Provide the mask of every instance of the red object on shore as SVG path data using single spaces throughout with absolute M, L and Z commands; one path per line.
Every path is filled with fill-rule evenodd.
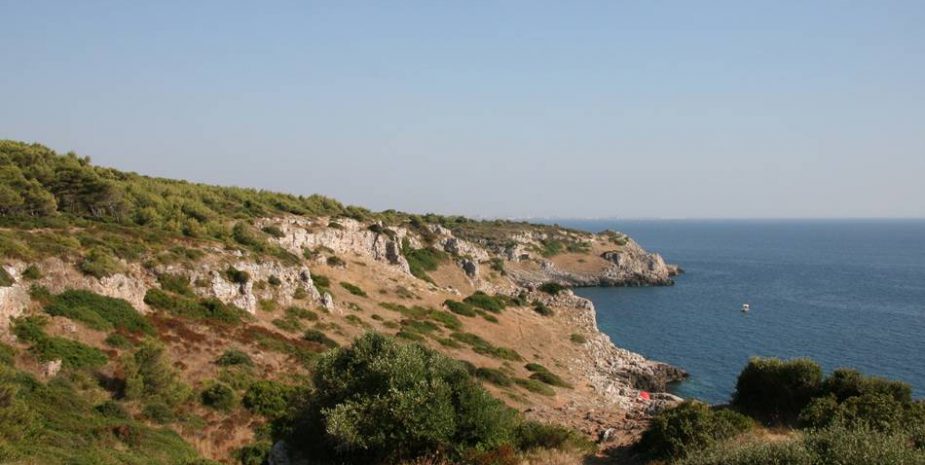
M 640 397 L 645 400 L 650 400 L 650 396 L 649 392 L 645 391 L 640 391 Z

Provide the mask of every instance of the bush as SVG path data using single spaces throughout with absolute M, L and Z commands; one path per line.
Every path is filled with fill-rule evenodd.
M 69 290 L 53 297 L 51 303 L 45 306 L 45 312 L 54 316 L 62 316 L 85 323 L 88 327 L 99 330 L 109 330 L 115 328 L 135 333 L 154 334 L 154 329 L 141 313 L 137 311 L 126 300 L 102 296 L 89 291 L 81 290 Z
M 329 288 L 331 284 L 330 280 L 327 276 L 316 274 L 310 274 L 311 278 L 315 286 L 319 288 Z
M 19 340 L 31 343 L 30 351 L 42 362 L 57 360 L 62 360 L 63 366 L 71 368 L 95 368 L 106 364 L 108 360 L 105 354 L 99 350 L 76 341 L 60 337 L 50 336 L 45 333 L 44 328 L 47 324 L 47 320 L 43 317 L 32 316 L 13 319 L 13 331 Z
M 227 279 L 233 283 L 243 285 L 250 281 L 250 275 L 246 271 L 240 270 L 230 265 L 225 271 L 225 275 Z
M 475 309 L 469 304 L 448 299 L 443 304 L 452 312 L 464 316 L 473 317 L 477 315 Z
M 596 450 L 595 444 L 576 431 L 560 425 L 542 423 L 534 421 L 523 421 L 517 428 L 515 432 L 515 442 L 518 449 L 525 451 L 536 449 L 569 449 L 591 453 Z
M 316 390 L 303 417 L 305 426 L 298 431 L 296 444 L 306 448 L 316 448 L 311 457 L 338 456 L 338 461 L 358 463 L 394 462 L 426 455 L 438 451 L 448 451 L 457 456 L 467 450 L 489 450 L 510 442 L 516 425 L 516 413 L 497 400 L 490 397 L 470 376 L 463 365 L 431 350 L 415 344 L 402 345 L 385 336 L 369 333 L 355 340 L 351 347 L 336 350 L 321 356 L 313 378 Z
M 104 278 L 120 272 L 123 270 L 122 264 L 108 252 L 102 249 L 94 248 L 80 261 L 78 268 L 85 274 L 98 278 Z
M 639 448 L 655 457 L 665 459 L 681 459 L 691 452 L 705 449 L 714 445 L 718 442 L 742 433 L 751 427 L 751 420 L 730 410 L 714 410 L 705 404 L 695 401 L 685 401 L 677 406 L 660 413 L 653 418 L 649 427 L 644 433 L 639 443 Z
M 237 450 L 235 454 L 241 465 L 262 465 L 267 463 L 271 447 L 271 444 L 262 444 L 252 444 L 244 446 Z
M 403 240 L 402 252 L 408 262 L 410 271 L 413 276 L 432 283 L 432 280 L 427 273 L 437 270 L 440 264 L 447 260 L 448 256 L 445 252 L 432 248 L 412 249 L 407 239 Z
M 317 321 L 319 317 L 317 313 L 297 306 L 290 306 L 284 311 L 287 317 L 300 319 L 310 321 Z
M 123 335 L 119 333 L 111 333 L 104 339 L 104 343 L 111 347 L 121 349 L 127 349 L 132 348 L 134 344 L 130 339 Z
M 283 232 L 278 226 L 274 225 L 269 225 L 262 228 L 262 231 L 271 236 L 275 238 L 281 238 L 285 236 Z
M 494 358 L 512 361 L 521 361 L 522 357 L 515 351 L 509 348 L 497 347 L 486 341 L 479 336 L 471 333 L 464 333 L 456 332 L 451 334 L 452 338 L 471 346 L 474 352 Z
M 236 401 L 236 397 L 233 389 L 229 386 L 220 382 L 213 382 L 200 393 L 201 401 L 203 405 L 219 410 L 226 411 L 232 409 Z
M 189 388 L 180 381 L 178 372 L 173 368 L 165 354 L 165 348 L 159 343 L 152 340 L 146 340 L 131 354 L 122 358 L 123 370 L 125 374 L 125 386 L 124 391 L 125 397 L 132 400 L 139 399 L 162 402 L 170 406 L 175 406 L 185 401 L 190 395 Z
M 325 333 L 316 329 L 308 329 L 303 335 L 303 339 L 307 341 L 314 342 L 322 345 L 328 348 L 335 348 L 339 346 L 337 342 L 328 337 Z
M 190 283 L 190 278 L 184 275 L 163 273 L 157 276 L 157 280 L 163 290 L 190 297 L 194 297 L 195 295 Z
M 104 416 L 109 418 L 125 420 L 131 418 L 130 414 L 126 411 L 120 403 L 112 400 L 108 400 L 98 405 L 94 409 L 95 411 Z
M 254 383 L 247 389 L 242 399 L 242 404 L 249 410 L 254 413 L 262 415 L 269 418 L 278 418 L 283 416 L 288 413 L 290 405 L 296 392 L 295 388 L 270 380 L 262 380 Z
M 366 292 L 359 287 L 351 283 L 347 282 L 340 282 L 341 287 L 348 291 L 350 294 L 362 297 L 367 297 Z
M 889 395 L 899 402 L 908 403 L 912 401 L 911 387 L 907 383 L 875 377 L 864 376 L 856 370 L 842 368 L 834 370 L 832 374 L 828 376 L 822 384 L 821 395 L 832 394 L 837 398 L 838 402 L 842 402 L 849 398 L 869 394 L 880 394 Z
M 0 364 L 5 365 L 12 365 L 17 352 L 15 348 L 1 342 L 0 343 Z
M 538 289 L 542 292 L 552 295 L 556 295 L 561 292 L 569 288 L 557 283 L 553 282 L 548 282 L 540 285 Z
M 35 264 L 31 264 L 23 270 L 22 275 L 24 279 L 32 281 L 40 279 L 44 276 L 39 269 Z
M 252 360 L 248 354 L 242 351 L 235 349 L 228 349 L 216 359 L 215 363 L 220 366 L 253 366 Z
M 550 371 L 545 367 L 539 364 L 533 363 L 529 363 L 524 367 L 533 374 L 529 378 L 554 386 L 572 389 L 572 385 L 566 382 L 560 377 Z
M 176 419 L 173 409 L 165 403 L 160 401 L 153 401 L 143 405 L 142 410 L 142 415 L 146 418 L 155 423 L 162 424 L 166 424 L 174 422 Z
M 12 286 L 15 282 L 14 278 L 0 265 L 0 287 L 7 287 Z
M 346 265 L 346 261 L 336 256 L 331 255 L 333 256 L 329 256 L 326 260 L 327 265 L 331 267 L 345 267 Z
M 464 299 L 464 302 L 476 307 L 495 313 L 500 313 L 506 306 L 505 300 L 503 298 L 496 296 L 490 296 L 481 291 L 477 291 Z
M 494 368 L 480 367 L 475 370 L 475 376 L 492 384 L 503 387 L 513 386 L 513 380 L 500 370 Z
M 183 296 L 173 295 L 156 288 L 152 288 L 147 291 L 143 301 L 153 308 L 166 311 L 176 316 L 194 319 L 208 320 L 214 322 L 228 324 L 239 323 L 249 316 L 246 312 L 232 305 L 225 304 L 216 298 L 196 299 Z
M 572 333 L 570 336 L 570 341 L 577 344 L 583 344 L 587 342 L 587 341 L 586 337 L 578 333 Z
M 515 378 L 514 381 L 517 385 L 529 391 L 546 396 L 555 396 L 555 391 L 551 387 L 539 381 L 533 379 Z
M 733 405 L 744 412 L 776 421 L 796 419 L 799 413 L 820 390 L 822 382 L 822 370 L 818 364 L 808 359 L 796 359 L 785 361 L 779 359 L 755 357 L 751 359 L 746 367 L 739 374 L 733 399 Z
M 539 301 L 535 301 L 532 307 L 535 312 L 543 316 L 554 316 L 554 311 L 549 307 L 542 302 Z

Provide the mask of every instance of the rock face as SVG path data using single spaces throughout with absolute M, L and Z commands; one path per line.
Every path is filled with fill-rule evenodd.
M 20 282 L 18 270 L 13 266 L 3 268 L 16 281 L 12 286 L 0 287 L 0 334 L 9 327 L 11 319 L 15 318 L 21 315 L 28 304 L 30 299 L 28 291 Z
M 286 217 L 288 218 L 262 220 L 259 225 L 276 225 L 284 233 L 283 237 L 276 239 L 280 245 L 297 256 L 301 256 L 305 250 L 314 250 L 320 248 L 326 248 L 338 253 L 350 253 L 371 257 L 376 260 L 394 265 L 410 276 L 410 267 L 401 252 L 401 243 L 407 238 L 411 246 L 416 247 L 420 245 L 416 238 L 403 228 L 387 228 L 380 225 L 368 225 L 352 219 L 344 218 L 322 224 L 315 221 L 299 217 Z
M 321 296 L 314 284 L 308 268 L 297 266 L 285 266 L 275 262 L 255 262 L 238 258 L 233 260 L 214 260 L 198 262 L 191 267 L 165 266 L 156 269 L 156 273 L 180 274 L 189 277 L 192 287 L 197 294 L 203 297 L 215 297 L 227 304 L 233 304 L 253 314 L 257 311 L 259 300 L 266 298 L 272 298 L 285 307 L 294 304 L 294 296 L 299 289 L 304 290 L 312 301 L 321 302 Z M 233 283 L 225 272 L 230 267 L 245 272 L 251 278 L 245 283 Z M 267 282 L 272 278 L 279 282 L 273 289 L 255 289 L 254 282 Z M 197 285 L 197 283 L 207 283 L 207 286 Z
M 679 274 L 680 270 L 677 266 L 666 264 L 664 260 L 659 254 L 647 252 L 635 242 L 631 240 L 618 251 L 609 251 L 602 254 L 602 258 L 614 264 L 600 277 L 599 285 L 622 285 L 626 286 L 647 285 L 669 285 L 674 283 L 671 278 Z
M 513 279 L 522 285 L 537 285 L 547 282 L 553 282 L 572 287 L 613 286 L 662 286 L 674 284 L 673 277 L 681 272 L 677 266 L 667 264 L 659 254 L 647 252 L 632 240 L 628 240 L 620 249 L 603 252 L 600 257 L 607 262 L 607 266 L 599 270 L 591 271 L 583 271 L 565 270 L 550 260 L 541 260 L 539 270 L 511 270 L 510 274 Z
M 682 380 L 688 376 L 685 371 L 664 363 L 649 360 L 641 355 L 615 346 L 609 337 L 598 330 L 596 323 L 596 314 L 592 301 L 574 295 L 571 291 L 562 291 L 550 303 L 567 304 L 578 311 L 568 313 L 575 326 L 584 330 L 584 334 L 588 334 L 587 340 L 583 345 L 586 355 L 574 361 L 575 365 L 584 371 L 594 389 L 606 397 L 611 398 L 624 409 L 630 411 L 639 411 L 641 415 L 649 405 L 634 403 L 632 399 L 638 399 L 640 391 L 662 393 L 670 383 Z M 672 400 L 668 396 L 663 399 Z

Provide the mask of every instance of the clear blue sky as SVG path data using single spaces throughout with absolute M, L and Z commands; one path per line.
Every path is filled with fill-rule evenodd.
M 493 216 L 630 217 L 925 217 L 925 1 L 607 1 L 245 2 L 217 1 L 129 2 L 0 0 L 0 137 L 37 142 L 91 156 L 97 163 L 147 174 L 300 193 L 321 193 L 371 208 Z

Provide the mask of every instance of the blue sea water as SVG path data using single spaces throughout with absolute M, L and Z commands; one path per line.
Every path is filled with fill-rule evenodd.
M 917 397 L 925 397 L 925 221 L 912 220 L 876 221 L 558 221 L 563 225 L 596 232 L 608 228 L 626 232 L 647 249 L 661 253 L 668 262 L 678 264 L 686 271 L 672 287 L 628 288 L 583 288 L 576 293 L 593 300 L 598 313 L 598 324 L 618 345 L 690 371 L 690 379 L 672 388 L 678 395 L 717 403 L 729 400 L 739 371 L 752 355 L 786 357 L 809 356 L 820 362 L 826 371 L 839 367 L 853 367 L 868 373 L 910 382 Z M 740 312 L 743 302 L 752 305 L 750 314 Z

